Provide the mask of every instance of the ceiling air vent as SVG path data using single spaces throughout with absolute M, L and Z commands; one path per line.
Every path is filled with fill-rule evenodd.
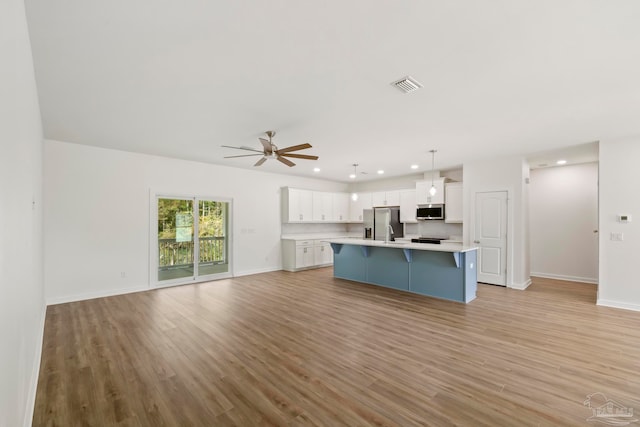
M 424 86 L 418 82 L 410 76 L 406 76 L 390 84 L 405 93 L 409 93 L 418 90 Z

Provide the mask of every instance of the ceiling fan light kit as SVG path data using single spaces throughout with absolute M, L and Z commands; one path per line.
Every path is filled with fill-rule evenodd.
M 313 147 L 307 143 L 287 147 L 280 149 L 272 142 L 272 138 L 276 135 L 276 131 L 268 131 L 264 133 L 267 135 L 268 139 L 260 138 L 259 139 L 263 147 L 262 151 L 251 148 L 222 145 L 222 147 L 237 149 L 254 152 L 258 154 L 248 154 L 231 156 L 227 156 L 223 158 L 230 158 L 254 156 L 263 156 L 253 166 L 260 166 L 270 158 L 273 158 L 290 167 L 295 166 L 295 163 L 288 159 L 286 157 L 310 160 L 317 160 L 318 156 L 293 153 L 291 152 L 311 148 Z

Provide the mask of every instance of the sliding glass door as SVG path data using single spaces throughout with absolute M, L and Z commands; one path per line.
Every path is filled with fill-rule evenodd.
M 206 200 L 199 200 L 198 205 L 198 236 L 199 244 L 198 269 L 199 275 L 209 275 L 229 272 L 227 234 L 227 223 L 229 204 L 225 202 Z
M 156 196 L 155 201 L 156 226 L 154 228 L 156 240 L 152 252 L 152 272 L 156 285 L 170 285 L 230 277 L 229 236 L 230 201 L 199 198 L 195 197 L 172 197 Z

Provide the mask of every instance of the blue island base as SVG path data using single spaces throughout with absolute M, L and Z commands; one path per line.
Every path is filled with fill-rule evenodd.
M 407 248 L 373 246 L 353 244 L 331 243 L 334 253 L 334 277 L 377 285 L 444 299 L 467 303 L 475 299 L 477 286 L 476 269 L 476 250 L 461 252 L 453 252 L 422 250 Z

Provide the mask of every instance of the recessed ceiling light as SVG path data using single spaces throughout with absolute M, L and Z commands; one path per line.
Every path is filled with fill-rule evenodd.
M 377 173 L 380 174 L 384 174 L 384 170 L 378 170 Z
M 411 169 L 418 169 L 419 166 L 415 164 L 413 164 L 412 166 L 411 164 Z
M 555 163 L 557 163 L 557 165 L 563 165 L 567 163 L 567 161 L 565 160 L 559 160 Z
M 313 172 L 320 172 L 320 168 L 316 167 L 313 169 Z

